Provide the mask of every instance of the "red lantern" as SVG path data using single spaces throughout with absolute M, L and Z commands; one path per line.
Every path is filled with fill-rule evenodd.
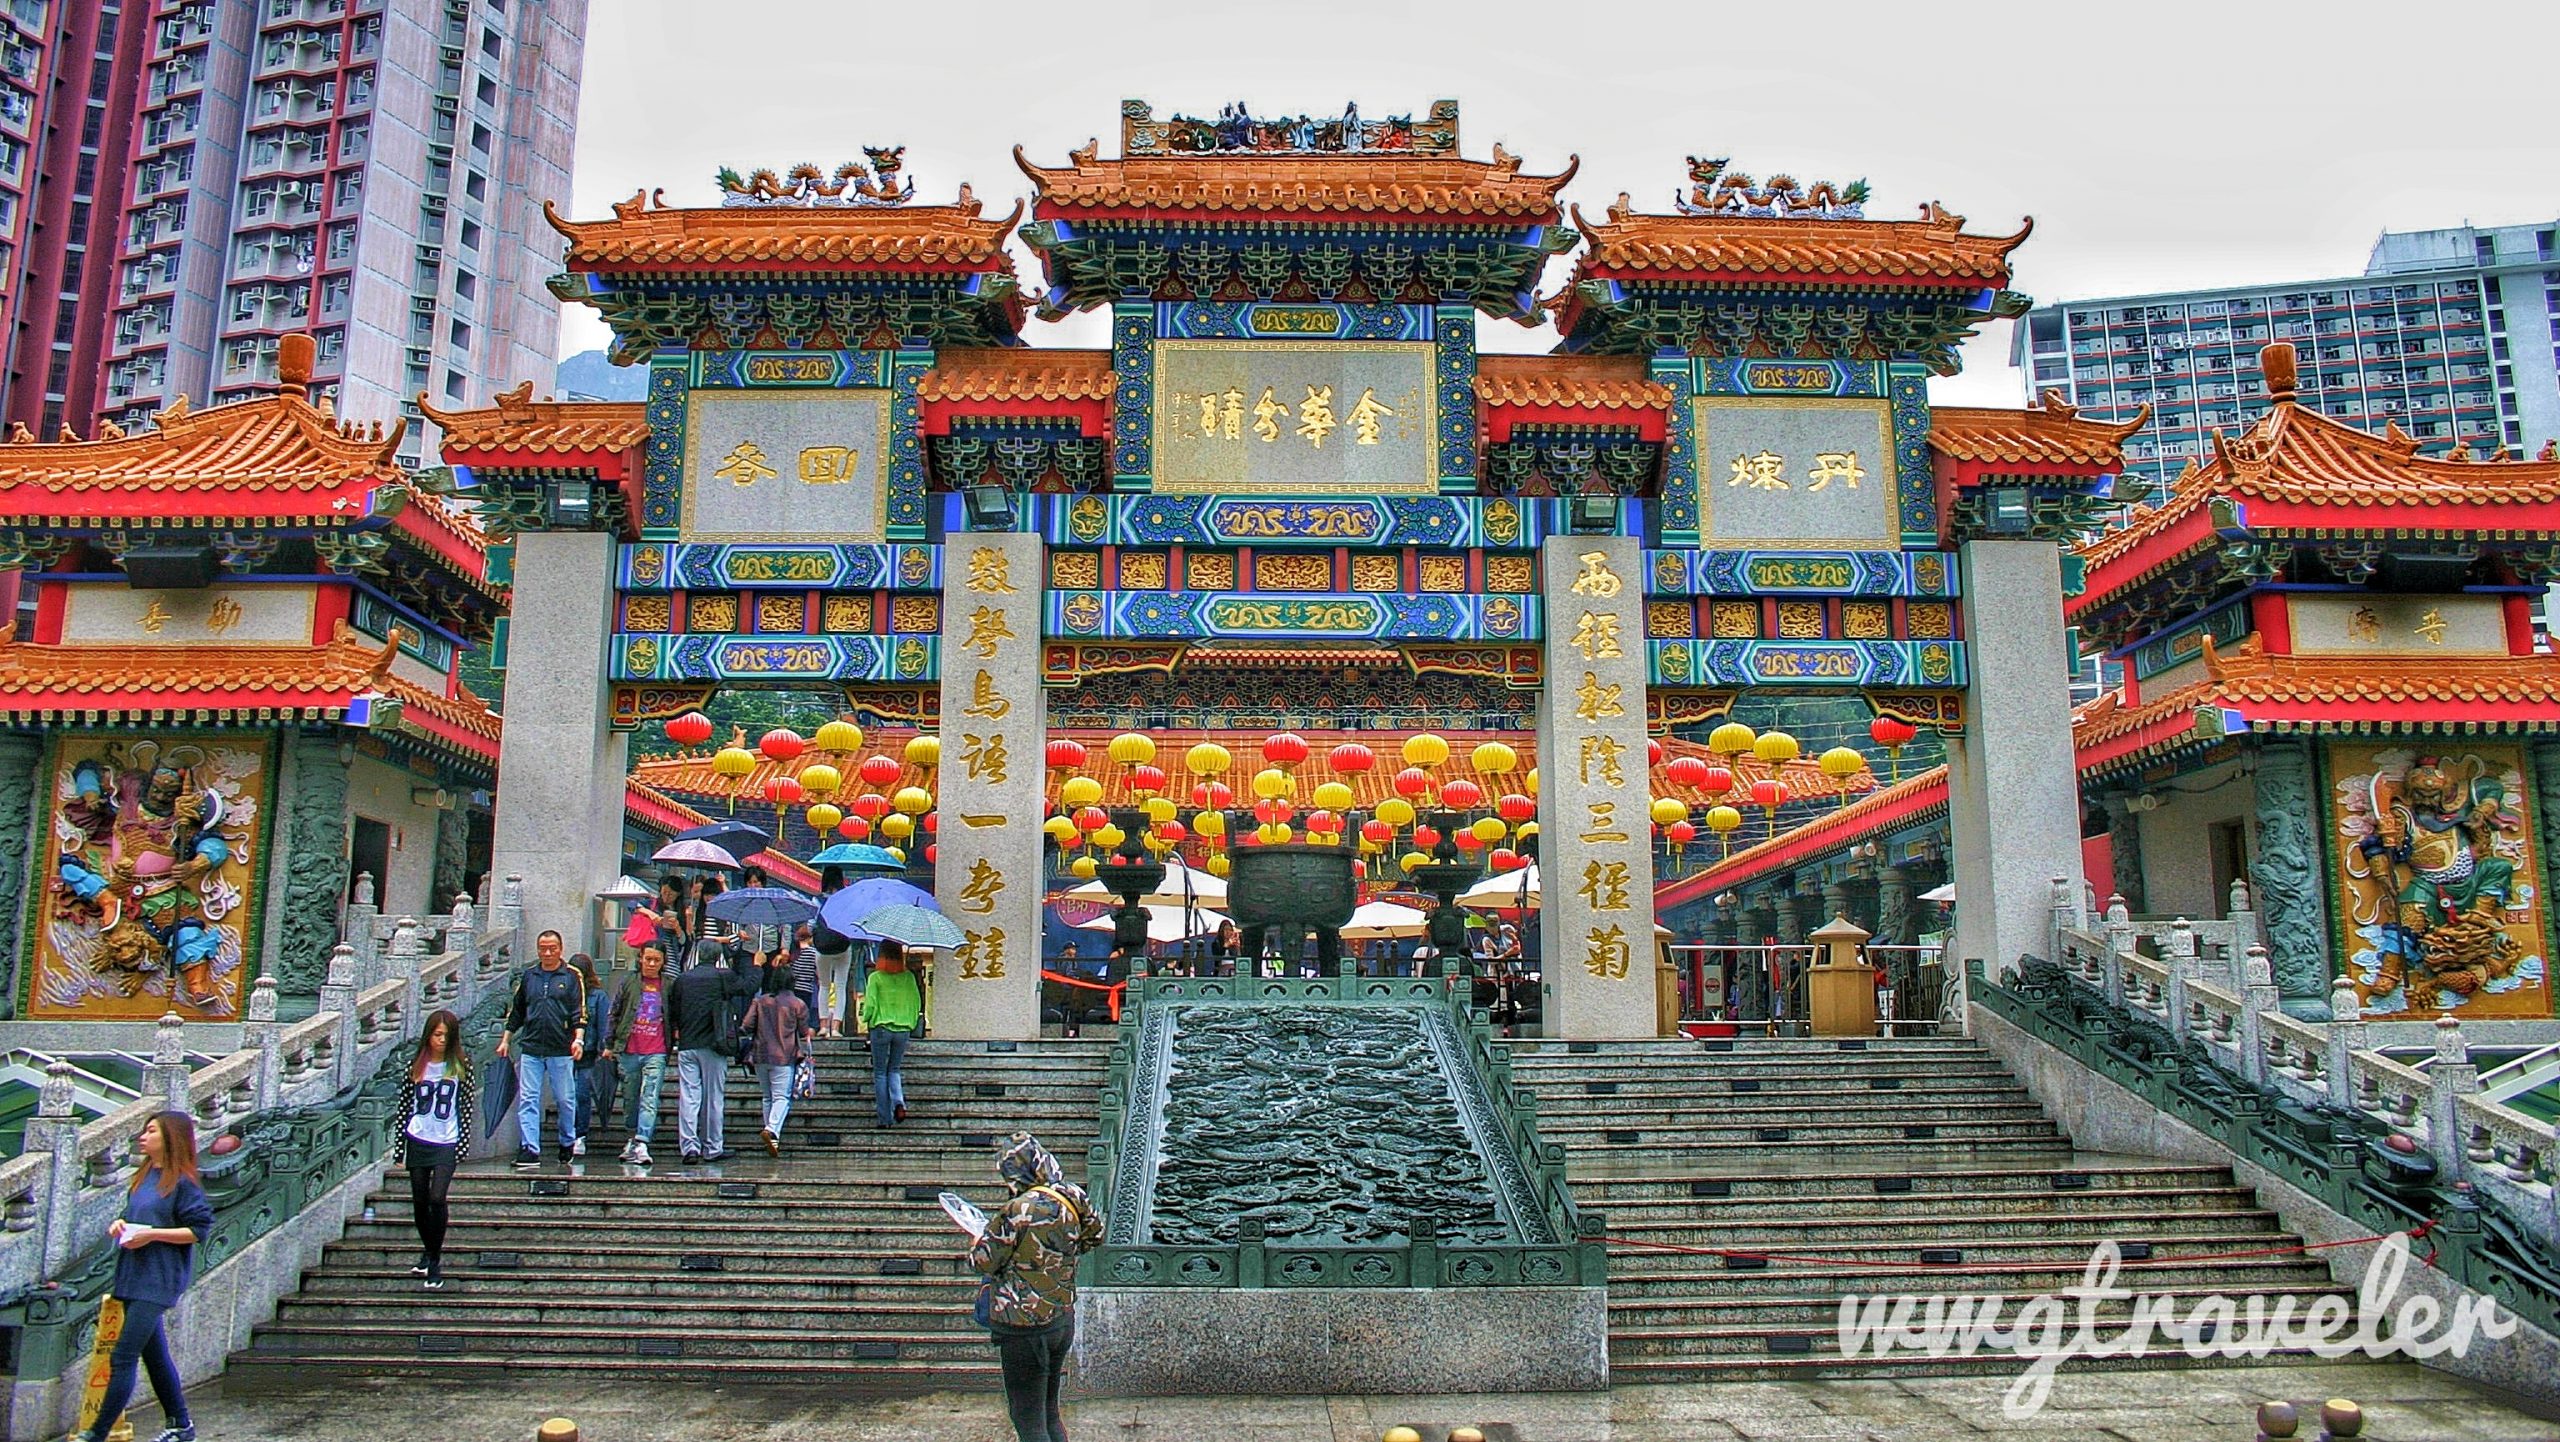
M 698 711 L 686 713 L 668 721 L 665 730 L 670 740 L 681 746 L 699 745 L 707 741 L 715 729 L 710 718 Z
M 1290 802 L 1276 798 L 1267 798 L 1255 804 L 1253 814 L 1258 822 L 1268 826 L 1289 822 L 1295 814 L 1294 807 Z
M 1534 799 L 1524 794 L 1510 793 L 1502 796 L 1496 804 L 1497 814 L 1506 821 L 1516 823 L 1529 820 L 1535 816 L 1536 806 Z
M 1461 829 L 1455 833 L 1453 840 L 1461 852 L 1473 853 L 1485 844 L 1469 830 Z
M 1912 724 L 1892 716 L 1880 715 L 1870 722 L 1869 735 L 1876 744 L 1892 749 L 1897 749 L 1915 739 L 1918 730 Z
M 787 762 L 799 756 L 806 748 L 807 742 L 795 732 L 786 728 L 776 728 L 764 734 L 759 744 L 759 748 L 765 756 L 776 761 Z
M 1474 782 L 1462 778 L 1449 781 L 1442 787 L 1441 800 L 1443 805 L 1461 811 L 1472 809 L 1484 800 L 1483 789 Z
M 1186 839 L 1188 832 L 1180 822 L 1169 820 L 1158 824 L 1156 830 L 1160 839 L 1169 844 L 1177 844 Z
M 837 827 L 838 834 L 847 841 L 860 842 L 866 839 L 871 833 L 871 825 L 869 821 L 857 816 L 847 816 Z
M 1419 767 L 1408 767 L 1396 774 L 1392 782 L 1394 790 L 1399 794 L 1408 798 L 1421 796 L 1430 789 L 1432 782 L 1428 773 Z
M 1365 880 L 1368 875 L 1368 867 L 1365 861 L 1355 859 L 1353 865 L 1355 880 Z
M 1309 753 L 1308 745 L 1303 738 L 1292 732 L 1282 732 L 1266 737 L 1261 748 L 1264 759 L 1272 765 L 1285 769 L 1291 768 L 1304 761 Z
M 1088 806 L 1078 811 L 1074 817 L 1077 827 L 1088 836 L 1110 824 L 1110 817 L 1104 809 L 1098 806 Z
M 1359 743 L 1343 743 L 1332 748 L 1327 757 L 1329 768 L 1336 773 L 1346 775 L 1365 774 L 1375 766 L 1375 755 L 1369 746 Z
M 1373 819 L 1363 824 L 1361 835 L 1364 840 L 1382 846 L 1391 841 L 1395 834 L 1395 828 L 1390 824 L 1382 820 Z
M 797 803 L 802 797 L 802 785 L 795 777 L 777 776 L 768 780 L 764 788 L 765 799 L 778 805 Z
M 1674 845 L 1684 846 L 1694 840 L 1696 835 L 1696 828 L 1694 824 L 1686 820 L 1673 823 L 1664 833 Z
M 921 819 L 921 826 L 924 832 L 929 835 L 938 835 L 938 812 L 926 813 Z
M 1523 864 L 1523 859 L 1516 850 L 1506 847 L 1496 849 L 1489 854 L 1488 865 L 1495 873 L 1505 873 L 1519 869 Z
M 1735 775 L 1730 769 L 1719 766 L 1708 766 L 1697 784 L 1702 792 L 1711 797 L 1725 795 L 1735 788 Z
M 854 815 L 868 821 L 877 821 L 891 809 L 888 799 L 884 796 L 876 794 L 866 794 L 855 798 L 850 808 Z
M 1127 778 L 1127 786 L 1138 795 L 1152 795 L 1165 790 L 1167 775 L 1162 769 L 1151 764 L 1142 764 L 1131 768 Z
M 1305 828 L 1309 833 L 1326 834 L 1334 834 L 1340 830 L 1342 823 L 1341 818 L 1329 811 L 1317 811 L 1308 815 L 1305 822 Z
M 884 755 L 874 755 L 862 761 L 856 773 L 862 781 L 874 787 L 886 787 L 898 778 L 902 770 L 900 763 Z
M 1772 811 L 1789 800 L 1789 791 L 1785 784 L 1773 778 L 1763 778 L 1753 782 L 1750 789 L 1750 795 L 1753 804 Z
M 1072 770 L 1081 766 L 1086 758 L 1086 749 L 1082 744 L 1071 739 L 1051 739 L 1046 746 L 1045 753 L 1047 767 L 1052 770 Z
M 1701 786 L 1709 769 L 1703 760 L 1693 755 L 1684 755 L 1672 759 L 1664 769 L 1668 779 L 1676 785 L 1688 788 Z
M 938 843 L 927 843 L 924 852 L 925 859 L 928 865 L 938 861 Z
M 1427 825 L 1419 825 L 1414 829 L 1413 838 L 1416 849 L 1426 851 L 1436 848 L 1442 838 L 1440 832 L 1434 827 Z
M 1662 765 L 1664 751 L 1662 742 L 1657 738 L 1649 738 L 1647 743 L 1648 751 L 1648 768 L 1655 767 Z
M 1217 810 L 1226 808 L 1234 799 L 1232 788 L 1224 782 L 1212 782 L 1194 783 L 1190 795 L 1194 809 Z

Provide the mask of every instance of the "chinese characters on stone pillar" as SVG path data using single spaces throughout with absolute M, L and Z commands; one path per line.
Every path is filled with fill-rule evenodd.
M 935 1025 L 939 1033 L 959 1038 L 1016 1039 L 1037 1035 L 1040 962 L 1044 716 L 1039 667 L 1041 542 L 1026 533 L 968 533 L 950 538 L 945 565 L 953 579 L 943 607 L 941 823 L 937 866 L 947 913 L 967 939 L 935 964 Z
M 1653 882 L 1650 837 L 1640 551 L 1634 539 L 1567 535 L 1546 542 L 1547 694 L 1539 725 L 1542 972 L 1547 995 L 1549 1035 L 1590 1038 L 1650 1035 L 1654 1027 Z

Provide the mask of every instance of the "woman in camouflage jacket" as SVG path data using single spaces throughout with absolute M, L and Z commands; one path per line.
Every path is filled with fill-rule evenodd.
M 1083 1189 L 1067 1182 L 1056 1159 L 1029 1134 L 1018 1132 L 1001 1144 L 997 1168 L 1013 1194 L 971 1248 L 970 1261 L 990 1282 L 990 1331 L 1000 1355 L 1009 1411 L 1019 1442 L 1067 1442 L 1058 1401 L 1064 1366 L 1073 1338 L 1076 1257 L 1103 1241 L 1104 1227 Z

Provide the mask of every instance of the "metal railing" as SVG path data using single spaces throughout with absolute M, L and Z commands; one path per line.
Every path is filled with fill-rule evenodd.
M 1775 1036 L 1801 1030 L 1808 1021 L 1807 973 L 1825 948 L 1812 942 L 1735 945 L 1678 943 L 1667 945 L 1681 993 L 1681 1021 L 1729 1024 Z M 1944 1014 L 1943 999 L 1950 981 L 1944 975 L 1941 945 L 1868 944 L 1859 949 L 1869 964 L 1887 971 L 1891 984 L 1879 991 L 1879 1030 L 1884 1034 L 1935 1028 Z

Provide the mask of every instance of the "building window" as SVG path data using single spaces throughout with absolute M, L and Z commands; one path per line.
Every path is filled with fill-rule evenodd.
M 460 401 L 465 394 L 465 380 L 461 373 L 449 371 L 445 375 L 444 389 L 448 399 Z

